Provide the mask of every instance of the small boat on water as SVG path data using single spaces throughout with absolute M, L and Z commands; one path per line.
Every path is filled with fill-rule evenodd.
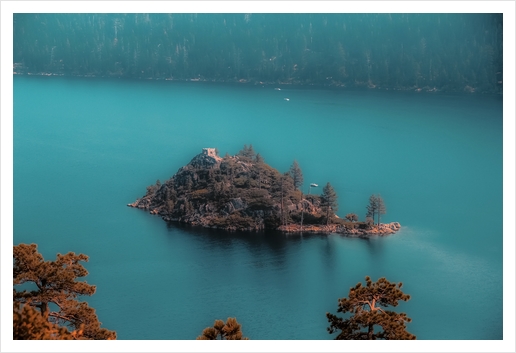
M 280 88 L 274 88 L 274 90 L 280 91 L 282 89 Z
M 285 101 L 289 101 L 291 99 L 287 98 L 284 98 Z

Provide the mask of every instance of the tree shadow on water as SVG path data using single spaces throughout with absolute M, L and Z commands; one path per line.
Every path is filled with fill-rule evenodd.
M 250 260 L 259 265 L 265 261 L 275 264 L 282 264 L 291 249 L 302 242 L 302 237 L 298 235 L 289 235 L 279 231 L 270 230 L 256 231 L 230 231 L 193 226 L 179 223 L 167 223 L 167 227 L 170 232 L 174 232 L 179 231 L 198 242 L 206 249 L 212 248 L 216 251 L 229 253 L 237 249 L 241 251 L 243 249 L 247 250 L 252 256 Z
M 382 257 L 383 253 L 383 243 L 384 243 L 380 237 L 374 236 L 376 237 L 364 238 L 360 238 L 366 245 L 367 249 L 371 256 L 373 258 L 377 259 Z

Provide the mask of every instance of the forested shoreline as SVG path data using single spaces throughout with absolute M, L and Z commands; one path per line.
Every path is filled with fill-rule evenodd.
M 237 82 L 345 87 L 365 87 L 383 89 L 502 93 L 503 18 L 501 14 L 14 14 L 14 36 L 13 69 L 16 74 L 40 74 L 72 76 L 119 77 L 127 78 Z

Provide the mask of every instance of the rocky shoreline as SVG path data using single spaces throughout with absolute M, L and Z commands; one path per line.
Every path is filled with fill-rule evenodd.
M 279 226 L 276 230 L 287 233 L 338 234 L 344 235 L 350 237 L 354 237 L 365 238 L 373 236 L 384 236 L 394 234 L 402 228 L 399 222 L 392 222 L 387 224 L 373 225 L 368 228 L 359 227 L 357 223 L 349 226 L 338 224 L 321 225 L 315 224 L 307 224 L 303 225 L 290 223 L 290 224 Z M 168 222 L 178 222 L 188 224 L 194 226 L 200 226 L 206 228 L 219 229 L 231 231 L 241 230 L 246 231 L 254 231 L 263 230 L 263 227 L 252 227 L 244 228 L 235 226 L 227 225 L 223 227 L 214 226 L 211 222 L 212 215 L 191 217 L 187 218 L 175 218 L 165 215 L 161 215 L 162 219 Z M 141 198 L 134 202 L 126 205 L 129 207 L 145 210 L 149 210 L 149 208 Z M 155 215 L 160 215 L 159 209 L 151 209 L 149 213 Z
M 298 224 L 290 224 L 285 226 L 281 226 L 277 229 L 286 233 L 304 233 L 327 234 L 333 233 L 340 234 L 352 237 L 386 236 L 395 233 L 401 229 L 400 223 L 396 222 L 392 222 L 390 223 L 371 226 L 371 228 L 362 228 L 350 227 L 337 224 L 323 225 L 315 225 L 311 224 L 302 226 Z

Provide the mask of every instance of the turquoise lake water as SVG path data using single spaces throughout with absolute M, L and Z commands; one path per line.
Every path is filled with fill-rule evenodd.
M 346 297 L 350 288 L 368 276 L 404 283 L 403 290 L 412 297 L 395 308 L 413 318 L 407 329 L 419 339 L 502 339 L 502 246 L 503 242 L 502 221 L 502 97 L 454 94 L 302 88 L 236 85 L 195 82 L 139 81 L 94 78 L 14 77 L 14 244 L 35 242 L 46 259 L 55 259 L 55 254 L 72 251 L 89 255 L 87 283 L 97 285 L 97 293 L 86 300 L 95 308 L 103 327 L 116 331 L 119 339 L 193 339 L 215 320 L 235 316 L 250 339 L 333 339 L 327 332 L 326 312 L 336 313 L 338 298 Z M 167 179 L 205 147 L 217 147 L 221 155 L 237 153 L 246 144 L 252 144 L 270 165 L 284 172 L 296 158 L 303 171 L 306 193 L 309 183 L 332 184 L 339 196 L 339 216 L 355 211 L 363 220 L 370 194 L 381 194 L 388 210 L 381 221 L 402 223 L 403 229 L 394 236 L 367 240 L 346 238 L 338 235 L 284 235 L 280 233 L 230 233 L 165 223 L 159 217 L 125 206 L 144 194 L 148 185 Z

